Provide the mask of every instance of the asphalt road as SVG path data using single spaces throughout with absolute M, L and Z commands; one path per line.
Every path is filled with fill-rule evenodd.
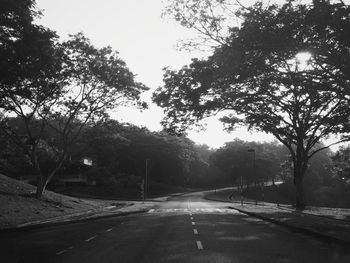
M 108 218 L 59 226 L 42 228 L 23 232 L 0 234 L 0 262 L 42 263 L 59 262 L 84 263 L 100 263 L 148 262 L 152 263 L 161 262 L 208 262 L 212 263 L 260 262 L 270 263 L 275 262 L 350 262 L 350 249 L 321 241 L 312 237 L 300 233 L 296 233 L 284 228 L 237 212 L 228 208 L 225 203 L 207 201 L 203 199 L 201 193 L 194 193 L 174 198 L 167 202 L 163 202 L 147 213 L 127 216 Z

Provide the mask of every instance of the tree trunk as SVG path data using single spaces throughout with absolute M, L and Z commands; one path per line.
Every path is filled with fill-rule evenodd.
M 45 185 L 44 181 L 45 181 L 42 175 L 40 174 L 38 174 L 37 177 L 37 183 L 36 194 L 36 198 L 41 199 L 43 193 L 45 189 Z
M 38 180 L 38 181 L 36 193 L 36 197 L 40 200 L 43 194 L 46 189 L 47 185 L 49 182 L 48 178 L 44 178 L 42 176 L 40 180 Z
M 37 158 L 33 159 L 35 160 L 35 166 L 38 174 L 37 179 L 37 184 L 36 197 L 40 200 L 48 184 L 56 173 L 57 173 L 63 164 L 63 163 L 65 159 L 65 153 L 64 153 L 61 158 L 59 162 L 53 171 L 47 176 L 43 176 L 40 166 L 37 160 Z
M 303 181 L 307 166 L 307 161 L 303 160 L 297 160 L 297 161 L 294 165 L 294 183 L 296 190 L 296 209 L 301 210 L 305 209 L 306 204 L 304 192 Z
M 298 177 L 294 179 L 294 183 L 296 188 L 296 209 L 301 210 L 302 210 L 305 208 L 306 204 L 304 195 L 303 178 L 299 176 L 300 177 Z
M 45 189 L 46 185 L 45 181 L 46 181 L 43 175 L 38 161 L 38 157 L 37 157 L 35 148 L 33 148 L 31 156 L 32 165 L 33 165 L 37 174 L 37 179 L 36 198 L 40 200 Z

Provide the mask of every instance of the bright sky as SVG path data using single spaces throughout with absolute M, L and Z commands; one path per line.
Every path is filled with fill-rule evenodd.
M 194 37 L 193 33 L 174 22 L 161 18 L 162 0 L 61 0 L 57 1 L 51 0 L 37 0 L 37 7 L 43 10 L 43 17 L 37 22 L 56 31 L 61 38 L 65 39 L 69 35 L 82 31 L 89 38 L 94 45 L 101 47 L 109 45 L 120 53 L 120 57 L 125 60 L 131 71 L 137 75 L 137 79 L 150 87 L 150 91 L 144 94 L 143 99 L 151 103 L 151 93 L 162 84 L 162 68 L 166 67 L 177 68 L 189 63 L 192 57 L 198 57 L 204 54 L 194 52 L 190 53 L 177 51 L 175 47 L 178 40 Z M 259 133 L 250 134 L 244 129 L 239 129 L 230 134 L 224 132 L 222 124 L 217 119 L 213 118 L 207 121 L 207 130 L 202 132 L 190 131 L 188 136 L 197 143 L 204 143 L 214 148 L 222 146 L 227 141 L 232 141 L 235 137 L 244 140 L 269 141 L 273 140 L 273 136 Z M 118 109 L 112 116 L 118 120 L 148 127 L 152 131 L 161 130 L 160 120 L 163 116 L 163 111 L 152 103 L 150 109 L 142 112 L 131 108 Z

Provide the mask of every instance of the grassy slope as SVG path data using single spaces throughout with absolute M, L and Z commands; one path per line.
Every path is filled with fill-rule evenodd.
M 328 186 L 316 187 L 312 187 L 312 185 L 305 185 L 305 198 L 308 205 L 312 206 L 333 207 L 346 208 L 350 208 L 350 191 L 343 188 Z M 295 204 L 295 190 L 294 186 L 292 182 L 288 182 L 275 186 L 271 186 L 265 187 L 264 192 L 264 201 L 275 203 L 286 204 Z M 255 199 L 262 200 L 262 193 L 261 189 L 255 189 L 253 186 L 251 189 L 244 192 L 244 196 L 251 199 Z
M 44 192 L 43 199 L 39 200 L 34 197 L 35 187 L 0 174 L 0 228 L 4 228 L 13 227 L 28 222 L 62 216 L 87 211 L 99 211 L 102 207 L 110 205 L 117 205 L 109 201 L 102 200 L 98 201 L 86 200 L 78 198 L 70 197 L 49 191 Z

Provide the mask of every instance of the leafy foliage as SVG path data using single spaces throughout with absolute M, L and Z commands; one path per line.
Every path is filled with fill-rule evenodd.
M 235 182 L 235 184 L 239 184 L 242 177 L 243 182 L 248 187 L 254 183 L 255 185 L 269 181 L 273 181 L 277 178 L 281 171 L 281 164 L 289 155 L 285 148 L 281 145 L 277 143 L 263 143 L 247 142 L 237 139 L 233 141 L 226 143 L 224 147 L 219 148 L 216 152 L 212 154 L 210 158 L 212 164 L 218 167 L 226 173 L 231 178 L 231 182 Z
M 340 147 L 339 149 L 332 157 L 333 164 L 332 168 L 332 172 L 334 176 L 342 181 L 346 182 L 349 186 L 350 182 L 350 160 L 349 158 L 350 150 L 349 146 L 345 147 Z
M 60 69 L 60 65 L 57 61 L 59 56 L 54 56 L 57 52 L 54 42 L 56 38 L 56 34 L 52 31 L 48 29 L 33 23 L 33 19 L 41 14 L 35 10 L 35 1 L 31 0 L 21 0 L 17 1 L 5 0 L 1 0 L 0 19 L 0 84 L 1 88 L 0 93 L 0 102 L 5 108 L 11 107 L 8 101 L 10 95 L 15 96 L 30 97 L 34 86 L 41 89 L 43 93 L 47 92 L 54 93 L 58 85 L 53 81 Z
M 166 111 L 167 116 L 163 123 L 166 129 L 178 133 L 183 133 L 187 127 L 206 117 L 221 111 L 227 113 L 222 120 L 229 130 L 240 124 L 272 134 L 289 149 L 294 165 L 294 177 L 297 188 L 297 207 L 304 207 L 302 183 L 309 159 L 323 148 L 316 147 L 319 142 L 331 134 L 341 134 L 346 135 L 340 142 L 348 139 L 350 114 L 349 108 L 349 36 L 344 33 L 349 26 L 350 7 L 341 2 L 315 1 L 310 5 L 298 4 L 293 1 L 288 1 L 283 5 L 269 5 L 266 9 L 260 1 L 250 8 L 241 9 L 239 14 L 243 21 L 240 27 L 231 27 L 225 42 L 218 46 L 208 59 L 194 60 L 191 65 L 184 67 L 178 71 L 166 70 L 164 76 L 164 85 L 155 92 L 154 101 Z M 204 33 L 210 36 L 210 30 Z M 337 60 L 341 56 L 345 58 Z
M 121 124 L 112 120 L 109 120 L 98 123 L 97 125 L 87 129 L 81 142 L 84 153 L 94 157 L 97 166 L 105 167 L 118 178 L 118 174 L 132 174 L 143 178 L 145 174 L 145 169 L 146 159 L 149 164 L 149 172 L 151 180 L 166 183 L 183 186 L 186 182 L 190 169 L 190 164 L 197 158 L 194 148 L 193 142 L 184 137 L 180 138 L 160 132 L 151 132 L 145 128 L 140 128 L 130 124 Z

